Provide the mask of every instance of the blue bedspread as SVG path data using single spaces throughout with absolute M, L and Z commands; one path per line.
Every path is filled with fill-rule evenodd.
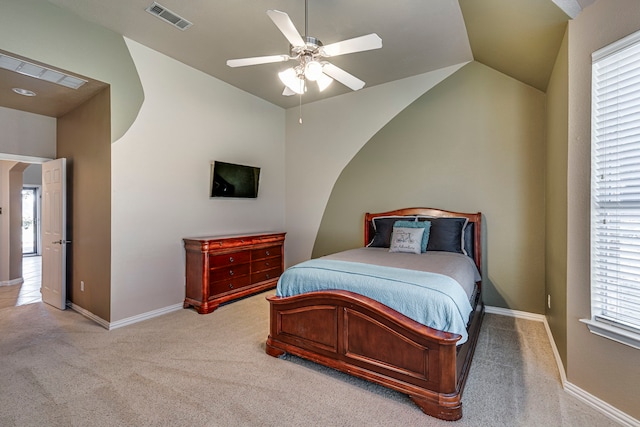
M 285 297 L 315 291 L 341 289 L 367 296 L 395 310 L 420 323 L 436 329 L 461 335 L 458 345 L 467 341 L 468 336 L 466 326 L 472 308 L 462 287 L 452 278 L 440 274 L 360 263 L 334 260 L 314 259 L 299 264 L 287 269 L 279 279 L 276 292 L 277 296 Z

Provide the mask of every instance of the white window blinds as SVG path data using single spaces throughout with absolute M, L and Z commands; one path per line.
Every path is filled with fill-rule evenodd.
M 592 76 L 592 153 L 591 224 L 591 293 L 592 321 L 603 322 L 629 332 L 636 340 L 640 331 L 640 32 L 619 41 L 593 54 Z

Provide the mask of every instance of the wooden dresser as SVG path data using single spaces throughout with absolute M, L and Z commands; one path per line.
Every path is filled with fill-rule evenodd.
M 210 313 L 223 303 L 275 287 L 284 269 L 284 245 L 285 233 L 256 234 L 194 238 L 183 238 L 186 255 L 186 295 L 183 308 L 193 307 L 201 314 Z

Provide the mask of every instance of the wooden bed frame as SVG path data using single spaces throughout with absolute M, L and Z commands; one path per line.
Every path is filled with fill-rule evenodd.
M 315 292 L 289 297 L 266 297 L 270 304 L 270 334 L 266 343 L 266 354 L 276 357 L 289 353 L 407 394 L 426 414 L 445 420 L 456 420 L 462 417 L 462 394 L 478 338 L 484 312 L 481 294 L 481 282 L 477 282 L 478 290 L 468 326 L 469 337 L 466 343 L 455 346 L 461 336 L 427 327 L 374 300 L 355 293 L 340 290 Z M 370 223 L 374 217 L 385 216 L 426 215 L 436 217 L 466 217 L 473 226 L 474 261 L 481 272 L 481 213 L 468 214 L 428 208 L 407 208 L 383 213 L 365 214 L 364 240 L 366 245 L 370 240 Z

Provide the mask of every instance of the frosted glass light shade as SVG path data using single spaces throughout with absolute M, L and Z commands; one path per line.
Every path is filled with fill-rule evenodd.
M 308 80 L 312 81 L 316 81 L 322 74 L 322 64 L 316 61 L 309 61 L 305 66 L 305 76 Z
M 320 92 L 324 91 L 333 81 L 333 79 L 322 72 L 321 74 L 317 79 L 316 81 L 318 85 Z
M 278 74 L 279 78 L 287 87 L 293 91 L 298 94 L 304 94 L 304 79 L 299 78 L 294 68 L 289 68 L 279 73 Z

